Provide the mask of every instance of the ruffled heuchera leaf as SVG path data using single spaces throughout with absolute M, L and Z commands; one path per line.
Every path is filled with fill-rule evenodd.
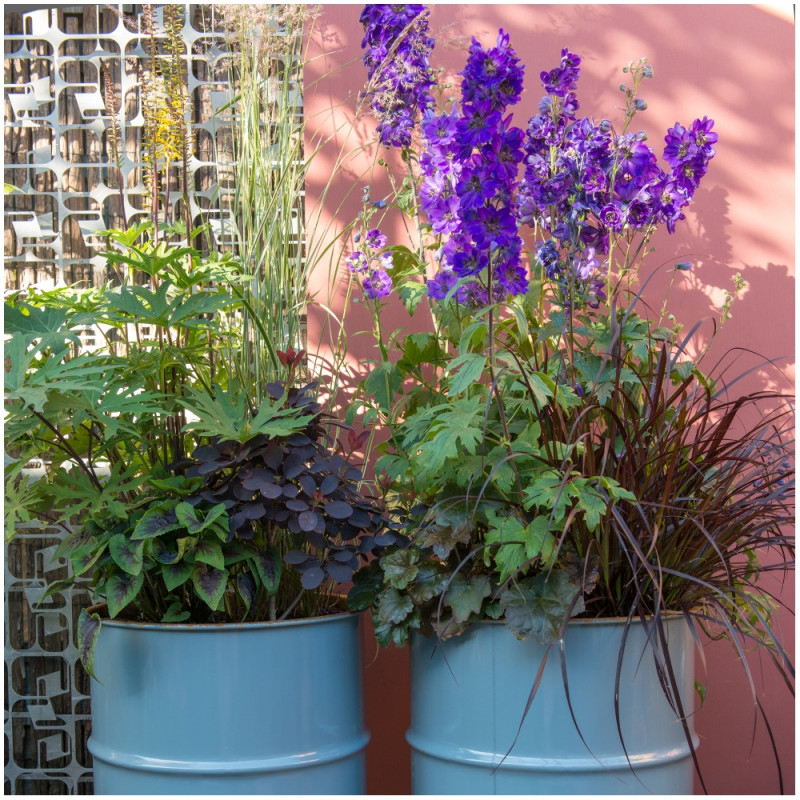
M 408 549 L 399 549 L 380 558 L 380 564 L 384 572 L 386 581 L 393 587 L 397 589 L 405 589 L 418 573 L 417 561 L 419 556 L 416 550 Z
M 80 660 L 89 675 L 96 680 L 98 679 L 94 673 L 94 657 L 95 649 L 101 625 L 101 620 L 98 614 L 89 614 L 86 609 L 82 609 L 79 616 L 77 626 L 77 642 Z
M 383 574 L 376 560 L 367 566 L 360 568 L 353 576 L 353 585 L 348 594 L 347 600 L 348 608 L 354 611 L 362 611 L 372 606 L 383 584 Z
M 442 571 L 433 564 L 420 564 L 419 568 L 415 579 L 408 588 L 408 593 L 414 603 L 421 604 L 441 594 L 449 578 L 449 574 Z
M 106 597 L 110 618 L 115 618 L 138 594 L 142 587 L 145 575 L 141 572 L 137 575 L 133 575 L 123 572 L 116 572 L 108 578 L 106 585 Z
M 415 629 L 420 627 L 420 619 L 416 609 L 399 624 L 383 620 L 378 609 L 373 609 L 372 617 L 373 621 L 373 627 L 376 639 L 380 646 L 385 647 L 392 643 L 399 647 L 405 646 L 408 642 L 410 630 Z
M 431 547 L 436 555 L 445 561 L 458 543 L 465 544 L 470 541 L 472 527 L 465 521 L 450 527 L 434 526 L 430 529 L 422 543 L 422 547 Z
M 397 624 L 401 622 L 413 612 L 414 608 L 412 601 L 407 595 L 402 594 L 395 588 L 390 586 L 385 589 L 379 597 L 377 610 L 380 621 L 384 623 L 390 623 Z
M 477 575 L 467 578 L 460 574 L 456 574 L 453 579 L 445 594 L 445 604 L 451 608 L 454 620 L 458 623 L 467 621 L 472 614 L 480 614 L 483 600 L 491 594 L 490 578 L 486 575 Z
M 514 584 L 504 591 L 500 597 L 500 601 L 505 613 L 505 623 L 518 639 L 525 639 L 531 636 L 544 646 L 558 641 L 561 626 L 566 616 L 575 616 L 584 610 L 582 594 L 576 598 L 581 592 L 581 586 L 572 582 L 567 574 L 560 570 L 554 570 L 549 574 L 541 573 L 532 578 L 525 579 Z

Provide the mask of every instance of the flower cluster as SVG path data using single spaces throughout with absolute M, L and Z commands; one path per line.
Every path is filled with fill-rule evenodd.
M 392 257 L 391 252 L 382 252 L 387 244 L 387 237 L 378 229 L 370 229 L 364 238 L 363 250 L 355 250 L 347 257 L 346 262 L 351 272 L 359 281 L 366 297 L 372 301 L 389 295 L 392 288 L 391 279 L 387 271 L 392 268 Z M 356 243 L 360 242 L 360 233 L 356 238 Z
M 520 99 L 524 69 L 509 42 L 509 35 L 500 30 L 495 47 L 486 50 L 473 38 L 461 83 L 462 97 L 449 114 L 426 114 L 421 124 L 425 147 L 420 159 L 421 174 L 420 203 L 434 233 L 442 237 L 438 272 L 427 284 L 430 298 L 443 300 L 457 284 L 456 296 L 461 304 L 484 305 L 490 300 L 499 300 L 525 292 L 528 278 L 521 262 L 522 243 L 517 230 L 515 194 L 519 167 L 523 157 L 523 131 L 511 125 L 511 115 L 505 116 L 506 108 Z
M 580 74 L 580 57 L 564 49 L 559 67 L 540 74 L 547 94 L 539 104 L 539 113 L 530 120 L 525 140 L 526 165 L 518 196 L 520 223 L 532 225 L 540 235 L 549 237 L 538 244 L 539 261 L 547 278 L 561 280 L 565 296 L 575 294 L 576 286 L 568 290 L 567 283 L 575 282 L 595 297 L 602 294 L 600 268 L 606 265 L 612 238 L 625 232 L 642 233 L 663 223 L 671 234 L 706 172 L 717 138 L 711 119 L 696 120 L 687 130 L 678 123 L 667 132 L 664 158 L 671 171 L 663 171 L 643 132 L 614 134 L 607 119 L 597 124 L 590 118 L 576 118 L 579 105 L 574 92 Z M 621 86 L 627 97 L 626 124 L 647 105 L 635 95 L 641 81 L 652 76 L 651 68 L 644 59 L 625 68 L 633 77 L 633 87 Z
M 365 6 L 360 19 L 365 31 L 362 47 L 364 51 L 363 62 L 368 71 L 368 88 L 366 95 L 370 97 L 372 110 L 379 121 L 378 130 L 381 143 L 386 146 L 409 147 L 418 111 L 429 108 L 433 102 L 430 93 L 434 80 L 428 62 L 435 41 L 428 35 L 427 14 L 423 5 L 414 4 L 400 5 L 370 4 Z

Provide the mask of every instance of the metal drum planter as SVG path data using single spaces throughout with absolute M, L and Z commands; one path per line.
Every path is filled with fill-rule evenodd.
M 343 614 L 298 621 L 215 625 L 145 624 L 103 621 L 95 653 L 95 672 L 99 682 L 92 683 L 92 732 L 88 744 L 93 757 L 95 794 L 363 794 L 365 790 L 365 748 L 369 737 L 363 726 L 359 624 L 358 615 Z
M 406 737 L 412 749 L 412 789 L 415 794 L 692 794 L 694 766 L 681 723 L 663 695 L 642 624 L 636 621 L 629 631 L 621 673 L 619 711 L 624 748 L 620 741 L 614 707 L 614 683 L 624 622 L 619 620 L 571 621 L 565 639 L 568 682 L 571 705 L 585 742 L 576 731 L 565 695 L 558 646 L 552 648 L 538 691 L 520 731 L 519 725 L 545 649 L 531 640 L 518 641 L 501 622 L 481 622 L 436 649 L 435 640 L 416 636 L 411 645 L 411 725 Z M 686 713 L 693 707 L 693 639 L 683 619 L 675 616 L 665 623 L 671 657 Z

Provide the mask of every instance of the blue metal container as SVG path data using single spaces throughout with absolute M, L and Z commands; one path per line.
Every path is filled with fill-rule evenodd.
M 369 737 L 363 726 L 359 625 L 359 616 L 343 614 L 300 621 L 214 625 L 144 624 L 103 621 L 96 649 L 95 672 L 99 681 L 92 684 L 92 732 L 88 744 L 93 757 L 95 794 L 363 794 L 365 790 L 365 748 Z
M 435 640 L 416 636 L 411 645 L 411 725 L 406 737 L 412 749 L 412 789 L 415 794 L 692 794 L 693 764 L 681 723 L 663 695 L 641 623 L 635 622 L 629 632 L 620 682 L 620 721 L 625 747 L 620 742 L 614 707 L 614 686 L 623 620 L 571 621 L 565 639 L 570 701 L 586 745 L 576 730 L 565 695 L 558 646 L 552 648 L 540 686 L 513 750 L 502 760 L 514 742 L 545 648 L 530 640 L 519 642 L 501 622 L 482 622 L 436 649 Z M 694 703 L 693 639 L 682 617 L 671 618 L 666 624 L 670 652 L 687 713 Z

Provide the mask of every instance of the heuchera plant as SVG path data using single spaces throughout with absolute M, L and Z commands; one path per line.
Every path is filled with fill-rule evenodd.
M 427 29 L 423 6 L 368 6 L 362 17 L 370 84 L 385 87 L 373 100 L 379 114 L 381 143 L 400 144 L 407 173 L 392 204 L 411 217 L 412 245 L 391 244 L 376 218 L 380 204 L 365 203 L 357 246 L 345 260 L 374 316 L 379 356 L 363 385 L 366 423 L 378 422 L 387 434 L 376 469 L 410 537 L 358 572 L 349 600 L 354 608 L 371 608 L 379 642 L 403 645 L 413 630 L 447 639 L 480 619 L 502 619 L 515 635 L 549 644 L 560 639 L 571 616 L 640 618 L 660 631 L 662 613 L 681 612 L 693 627 L 727 636 L 742 655 L 741 640 L 762 645 L 789 679 L 792 668 L 769 624 L 775 601 L 756 582 L 764 572 L 792 568 L 793 474 L 790 400 L 772 392 L 732 396 L 726 374 L 704 375 L 687 348 L 698 327 L 686 332 L 662 309 L 651 312 L 640 297 L 651 276 L 641 273 L 657 229 L 675 230 L 717 151 L 713 120 L 704 118 L 668 129 L 660 158 L 632 121 L 646 106 L 638 91 L 653 71 L 645 59 L 627 65 L 621 121 L 578 116 L 581 57 L 565 48 L 556 67 L 539 73 L 545 93 L 525 131 L 513 125 L 510 110 L 522 96 L 524 68 L 503 29 L 489 48 L 472 39 L 457 96 L 436 111 L 431 69 L 421 69 L 419 39 L 401 33 Z M 411 315 L 425 306 L 431 318 L 430 332 L 386 335 L 381 313 L 396 293 Z M 387 66 L 413 58 L 415 88 L 401 81 Z M 655 634 L 651 638 L 656 659 L 669 659 Z M 673 267 L 673 281 L 692 265 L 683 261 Z M 419 112 L 416 137 L 409 137 L 409 119 Z M 385 98 L 394 89 L 397 107 Z

